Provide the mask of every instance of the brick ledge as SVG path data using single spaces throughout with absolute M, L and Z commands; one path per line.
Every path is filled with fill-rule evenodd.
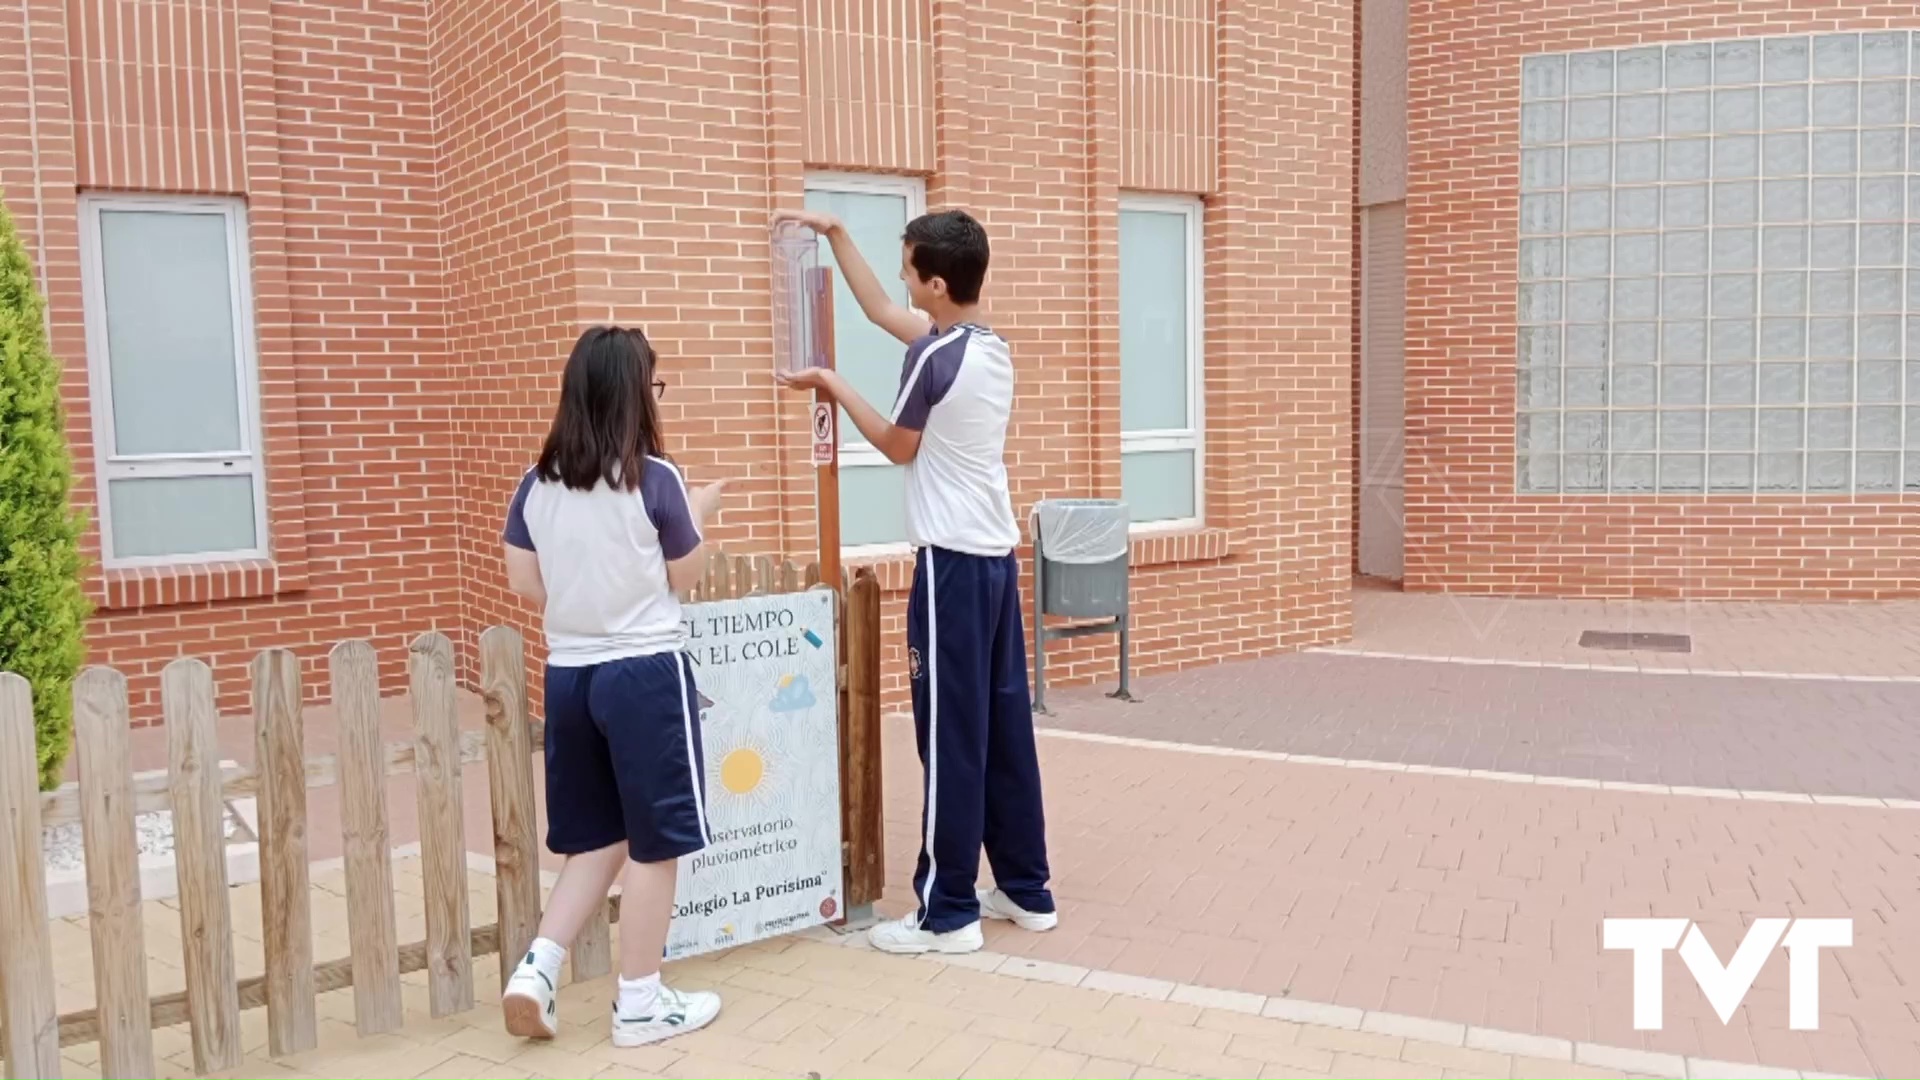
M 265 598 L 305 589 L 305 576 L 291 574 L 273 560 L 243 560 L 239 561 L 111 569 L 102 573 L 103 593 L 96 597 L 99 607 L 106 610 L 128 610 L 222 601 Z
M 1232 552 L 1231 536 L 1227 530 L 1215 527 L 1137 533 L 1130 540 L 1131 565 L 1135 570 L 1147 568 L 1226 559 Z M 845 558 L 845 566 L 849 569 L 869 568 L 873 570 L 884 592 L 903 592 L 911 589 L 914 561 L 912 553 L 891 553 Z M 1031 544 L 1022 544 L 1022 559 L 1031 559 Z

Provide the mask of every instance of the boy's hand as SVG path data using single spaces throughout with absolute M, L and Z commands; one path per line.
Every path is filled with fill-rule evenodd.
M 809 228 L 822 237 L 829 236 L 843 227 L 842 222 L 835 216 L 829 213 L 802 209 L 785 209 L 775 213 L 773 221 L 776 225 L 788 221 L 799 223 Z
M 822 391 L 830 397 L 837 397 L 837 382 L 831 369 L 814 367 L 792 371 L 776 372 L 776 380 L 785 388 L 807 391 Z

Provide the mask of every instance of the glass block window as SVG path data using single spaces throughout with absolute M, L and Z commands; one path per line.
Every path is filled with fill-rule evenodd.
M 1899 31 L 1749 39 L 1528 57 L 1521 65 L 1517 485 L 1535 493 L 1889 493 L 1920 490 L 1920 223 L 1920 177 L 1920 36 Z

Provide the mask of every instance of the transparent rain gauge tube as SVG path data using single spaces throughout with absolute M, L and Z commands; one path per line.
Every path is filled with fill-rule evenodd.
M 824 355 L 815 334 L 814 297 L 818 257 L 816 233 L 805 225 L 792 221 L 782 221 L 772 231 L 773 276 L 774 368 L 775 372 L 800 370 L 824 365 Z

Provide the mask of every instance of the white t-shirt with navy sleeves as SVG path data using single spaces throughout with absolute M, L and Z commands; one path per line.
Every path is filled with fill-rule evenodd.
M 1004 457 L 1014 386 L 1014 374 L 1007 343 L 990 329 L 961 323 L 944 331 L 936 329 L 909 345 L 891 421 L 894 425 L 923 433 L 917 455 L 906 467 L 906 536 L 914 547 L 935 547 L 978 556 L 1003 556 L 1018 546 L 1020 534 L 1012 508 Z
M 510 503 L 503 538 L 507 544 L 536 553 L 547 595 L 543 621 L 551 666 L 580 667 L 640 656 L 680 651 L 685 644 L 680 601 L 668 583 L 666 563 L 689 555 L 702 541 L 681 473 L 668 461 L 649 457 L 638 491 L 610 488 L 603 481 L 590 490 L 571 490 L 561 483 L 540 480 L 536 470 L 528 471 Z

